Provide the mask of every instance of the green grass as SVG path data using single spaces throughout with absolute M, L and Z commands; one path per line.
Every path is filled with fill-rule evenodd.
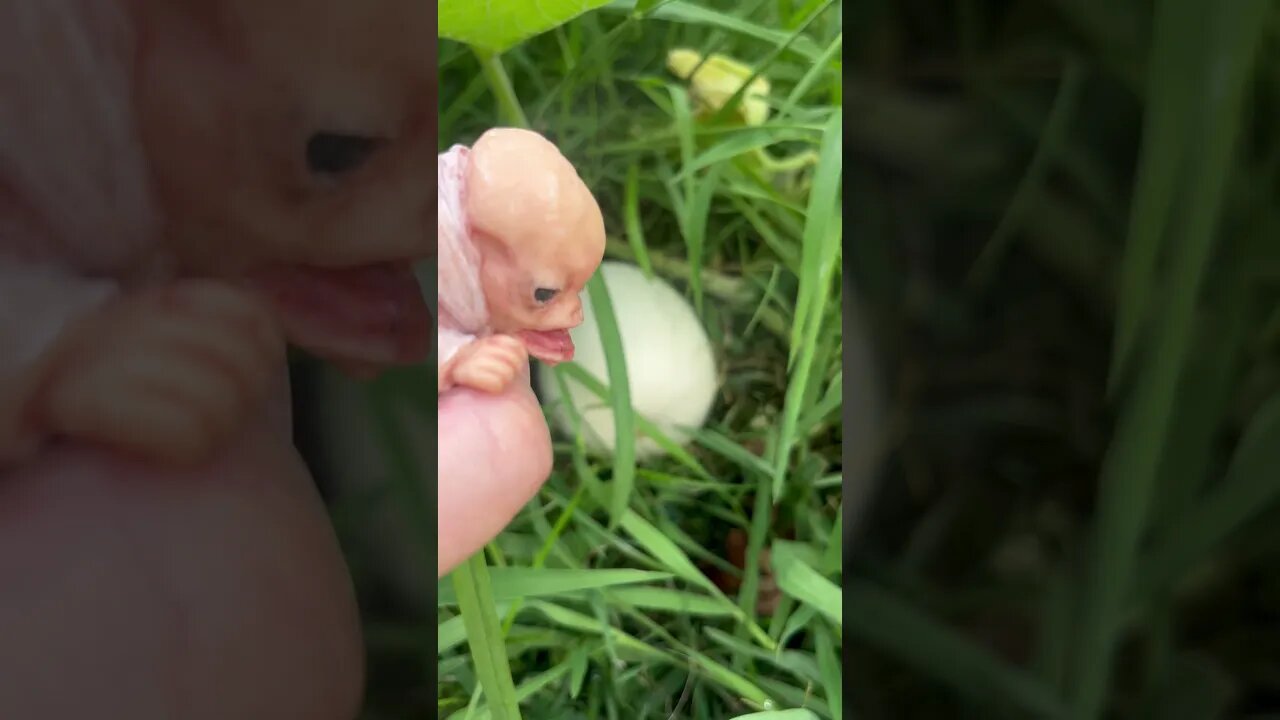
M 922 1 L 869 7 L 862 13 L 853 80 L 861 86 L 851 136 L 872 167 L 853 175 L 852 213 L 865 244 L 854 249 L 853 272 L 890 369 L 892 434 L 884 486 L 858 547 L 858 575 L 881 586 L 847 586 L 846 595 L 886 622 L 855 630 L 869 647 L 853 646 L 867 692 L 857 705 L 870 717 L 955 716 L 954 701 L 965 696 L 964 717 L 1239 717 L 1277 708 L 1276 645 L 1270 633 L 1277 586 L 1267 578 L 1280 549 L 1267 525 L 1277 519 L 1280 467 L 1272 462 L 1279 350 L 1263 319 L 1277 301 L 1276 274 L 1262 270 L 1280 250 L 1276 236 L 1280 18 L 1273 3 L 971 2 L 945 3 L 947 12 L 926 17 Z
M 494 124 L 525 124 L 553 138 L 581 171 L 605 211 L 610 257 L 632 261 L 684 291 L 709 331 L 724 381 L 707 428 L 687 447 L 674 446 L 647 419 L 632 414 L 609 296 L 597 278 L 587 288 L 600 317 L 610 376 L 587 383 L 620 415 L 618 452 L 611 458 L 590 457 L 571 438 L 557 454 L 555 471 L 543 491 L 493 544 L 505 567 L 491 567 L 492 602 L 505 603 L 506 653 L 524 718 L 728 718 L 760 711 L 806 709 L 825 719 L 839 706 L 840 635 L 838 539 L 839 485 L 815 483 L 840 469 L 839 345 L 841 116 L 837 91 L 840 29 L 832 2 L 812 4 L 789 26 L 772 2 L 748 7 L 659 2 L 642 18 L 620 3 L 580 17 L 496 56 L 441 42 L 441 145 L 468 141 Z M 775 119 L 761 129 L 699 112 L 689 88 L 665 70 L 665 53 L 678 45 L 733 54 L 771 79 Z M 455 640 L 438 653 L 440 689 L 435 707 L 417 710 L 462 718 L 491 666 L 491 640 L 465 627 L 472 643 L 458 642 L 455 600 L 467 599 L 442 582 L 441 620 Z M 761 554 L 772 548 L 783 612 L 757 615 Z M 810 151 L 818 164 L 775 176 L 755 151 L 762 147 L 776 157 Z M 637 465 L 632 448 L 636 433 L 653 437 L 673 451 L 667 457 Z M 372 695 L 371 713 L 410 715 L 393 687 Z M 728 536 L 735 529 L 747 535 L 747 571 L 726 560 Z M 514 629 L 552 631 L 563 641 L 554 646 L 513 643 Z M 717 579 L 726 572 L 740 576 L 738 590 L 723 590 Z M 785 651 L 769 628 L 790 628 Z M 582 372 L 571 364 L 556 372 L 561 382 Z

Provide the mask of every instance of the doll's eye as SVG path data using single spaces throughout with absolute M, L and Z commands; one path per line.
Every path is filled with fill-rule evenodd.
M 544 288 L 537 288 L 534 292 L 534 300 L 539 304 L 545 304 L 554 298 L 558 291 L 554 289 Z
M 314 174 L 329 175 L 342 175 L 358 168 L 369 158 L 382 142 L 377 138 L 355 135 L 322 132 L 314 135 L 307 141 L 306 156 L 309 170 Z

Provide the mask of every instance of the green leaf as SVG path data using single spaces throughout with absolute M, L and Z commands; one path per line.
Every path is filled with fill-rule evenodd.
M 614 588 L 605 594 L 609 598 L 634 607 L 654 611 L 668 612 L 685 616 L 718 617 L 732 617 L 735 613 L 721 601 L 705 595 L 659 587 L 642 587 Z
M 706 656 L 697 652 L 690 652 L 694 664 L 710 679 L 733 691 L 742 699 L 755 703 L 757 707 L 769 707 L 773 704 L 773 700 L 764 691 L 741 675 Z
M 825 310 L 831 295 L 832 278 L 837 270 L 842 224 L 839 210 L 842 163 L 842 109 L 836 109 L 825 131 L 804 227 L 800 278 L 789 352 L 790 375 L 774 461 L 772 494 L 775 503 L 781 498 L 800 417 L 806 408 L 802 406 L 811 377 L 818 336 L 826 316 Z
M 817 662 L 810 654 L 794 650 L 787 650 L 775 653 L 766 651 L 728 634 L 714 627 L 705 627 L 704 631 L 710 639 L 729 650 L 733 656 L 743 656 L 767 663 L 787 671 L 802 681 L 808 683 L 816 683 L 820 681 L 820 672 Z
M 452 575 L 477 677 L 493 709 L 493 717 L 499 720 L 518 720 L 521 716 L 504 644 L 489 586 L 489 578 L 482 551 L 478 552 L 453 571 Z
M 842 590 L 801 559 L 800 549 L 796 543 L 785 541 L 776 541 L 773 546 L 771 557 L 777 583 L 781 591 L 802 603 L 812 607 L 830 619 L 838 626 L 842 625 Z
M 831 634 L 825 626 L 818 630 L 816 641 L 816 652 L 818 666 L 829 707 L 833 718 L 843 718 L 842 709 L 842 666 L 841 661 L 835 650 Z
M 465 642 L 466 638 L 466 631 L 463 617 L 459 615 L 439 624 L 437 631 L 438 653 L 442 653 Z
M 633 511 L 627 511 L 622 520 L 622 526 L 656 559 L 678 576 L 705 589 L 734 611 L 735 616 L 747 625 L 748 629 L 762 646 L 772 650 L 775 646 L 773 640 L 747 615 L 734 605 L 713 582 L 696 567 L 685 552 L 663 532 Z
M 1154 22 L 1153 41 L 1148 67 L 1146 106 L 1141 152 L 1121 272 L 1114 346 L 1108 383 L 1110 392 L 1116 392 L 1130 362 L 1138 333 L 1153 294 L 1155 270 L 1163 235 L 1177 190 L 1178 167 L 1190 146 L 1187 141 L 1193 108 L 1199 88 L 1187 79 L 1197 65 L 1205 62 L 1202 38 L 1203 24 L 1202 9 L 1174 2 L 1157 3 Z
M 1063 152 L 1069 126 L 1076 113 L 1085 75 L 1082 63 L 1073 59 L 1068 64 L 1063 73 L 1058 92 L 1036 149 L 1003 215 L 970 272 L 969 282 L 979 287 L 987 286 L 1021 226 L 1035 197 L 1041 192 L 1049 175 Z
M 1125 401 L 1099 480 L 1099 500 L 1092 547 L 1093 557 L 1074 659 L 1073 718 L 1091 720 L 1101 715 L 1107 703 L 1116 650 L 1136 568 L 1137 552 L 1145 533 L 1157 472 L 1166 446 L 1176 402 L 1178 382 L 1187 365 L 1193 319 L 1218 232 L 1219 218 L 1249 81 L 1269 4 L 1258 0 L 1213 5 L 1169 0 L 1161 7 L 1182 24 L 1204 24 L 1209 38 L 1207 60 L 1186 82 L 1196 84 L 1204 97 L 1216 99 L 1196 108 L 1195 120 L 1183 142 L 1188 148 L 1179 178 L 1187 199 L 1179 208 L 1183 221 L 1169 226 L 1169 267 L 1153 324 L 1151 352 L 1135 378 L 1132 394 Z
M 624 191 L 624 216 L 627 239 L 636 262 L 647 277 L 653 277 L 653 269 L 650 262 L 639 213 L 638 189 L 639 183 L 639 164 L 634 162 L 629 166 Z
M 731 720 L 818 720 L 818 716 L 811 711 L 803 709 L 791 709 L 793 710 L 769 711 L 759 712 L 736 716 Z
M 515 691 L 516 700 L 522 702 L 553 683 L 572 669 L 566 663 L 556 666 L 525 681 Z M 504 716 L 493 714 L 487 706 L 478 708 L 468 716 L 472 720 L 487 720 Z M 465 709 L 451 714 L 447 720 L 460 719 L 468 717 Z
M 605 355 L 615 429 L 612 493 L 610 504 L 610 528 L 615 527 L 627 510 L 633 488 L 636 469 L 634 415 L 632 408 L 625 354 L 610 295 L 601 274 L 595 273 L 586 286 Z
M 808 93 L 825 72 L 832 71 L 839 76 L 839 69 L 830 64 L 831 60 L 837 57 L 842 47 L 843 35 L 841 31 L 815 61 L 806 73 L 794 87 L 782 104 L 777 113 L 779 119 L 786 117 L 796 108 L 801 98 Z
M 649 18 L 694 25 L 700 25 L 723 30 L 764 41 L 776 45 L 781 45 L 787 42 L 789 34 L 725 13 L 696 4 L 674 0 L 669 0 L 662 3 L 648 14 Z M 813 40 L 807 37 L 800 37 L 787 48 L 811 62 L 821 59 L 822 51 Z M 604 10 L 612 12 L 632 12 L 636 4 L 635 0 L 615 0 L 601 6 Z
M 675 543 L 651 523 L 633 512 L 627 512 L 622 519 L 622 527 L 633 537 L 658 561 L 676 575 L 692 583 L 711 590 L 716 588 L 713 582 L 704 575 Z
M 1053 691 L 1044 683 L 1002 660 L 958 633 L 871 584 L 857 579 L 846 579 L 843 593 L 850 610 L 849 636 L 871 644 L 976 702 L 1011 706 L 1021 709 L 1024 716 L 1038 718 L 1065 718 L 1065 709 Z
M 670 578 L 672 574 L 666 573 L 627 569 L 608 569 L 594 570 L 572 569 L 541 569 L 522 567 L 496 567 L 489 570 L 493 598 L 497 601 L 512 600 L 527 597 L 540 597 L 571 594 L 584 590 L 638 583 L 653 582 Z M 437 606 L 456 605 L 459 599 L 448 585 L 441 583 L 438 587 Z
M 569 663 L 571 669 L 570 692 L 570 697 L 578 699 L 588 668 L 589 654 L 587 648 L 584 646 L 578 648 L 571 656 Z
M 472 0 L 438 0 L 438 37 L 455 40 L 492 53 L 501 53 L 530 38 L 559 26 L 589 11 L 608 3 L 601 0 L 540 0 L 536 3 L 525 0 L 487 0 L 483 3 Z
M 625 632 L 590 617 L 555 604 L 542 601 L 531 601 L 528 606 L 542 613 L 554 623 L 571 630 L 602 636 L 608 633 L 619 647 L 643 656 L 655 659 L 671 660 L 667 653 Z
M 1186 509 L 1182 516 L 1167 523 L 1167 531 L 1155 538 L 1140 571 L 1135 590 L 1135 600 L 1144 601 L 1155 591 L 1175 581 L 1207 556 L 1234 531 L 1280 500 L 1280 418 L 1280 393 L 1267 401 L 1254 417 L 1237 447 L 1225 479 L 1203 498 Z
M 810 130 L 780 129 L 769 125 L 733 134 L 727 140 L 717 143 L 685 164 L 677 174 L 673 177 L 673 181 L 683 181 L 685 176 L 707 167 L 730 160 L 741 155 L 782 142 L 814 140 L 815 133 Z

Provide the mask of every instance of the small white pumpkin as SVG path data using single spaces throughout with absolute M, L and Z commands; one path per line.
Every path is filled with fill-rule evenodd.
M 713 404 L 718 388 L 716 365 L 710 341 L 692 306 L 669 284 L 658 278 L 649 278 L 635 265 L 608 260 L 598 269 L 610 296 L 622 341 L 632 405 L 643 416 L 654 423 L 675 442 L 683 444 L 689 440 L 689 431 L 702 427 Z M 612 454 L 616 442 L 613 409 L 587 388 L 566 375 L 565 380 L 569 395 L 582 418 L 584 439 L 588 449 L 599 454 Z M 582 324 L 571 332 L 575 347 L 575 363 L 608 385 L 608 373 L 603 345 L 589 295 L 582 293 L 584 316 Z M 539 363 L 537 371 L 544 404 L 558 427 L 567 434 L 574 432 L 571 417 L 561 398 L 558 385 L 551 369 Z M 639 459 L 657 456 L 664 451 L 651 439 L 637 434 L 636 451 Z

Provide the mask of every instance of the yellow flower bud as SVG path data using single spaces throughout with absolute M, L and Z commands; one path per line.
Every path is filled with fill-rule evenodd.
M 686 48 L 675 48 L 668 53 L 667 62 L 668 69 L 676 76 L 689 82 L 691 95 L 700 106 L 711 113 L 718 112 L 743 85 L 752 74 L 752 68 L 724 55 L 712 54 L 703 63 L 703 55 L 694 50 Z M 747 124 L 753 126 L 762 124 L 768 119 L 769 107 L 765 99 L 770 91 L 770 85 L 766 77 L 760 76 L 751 81 L 738 106 L 737 110 Z

